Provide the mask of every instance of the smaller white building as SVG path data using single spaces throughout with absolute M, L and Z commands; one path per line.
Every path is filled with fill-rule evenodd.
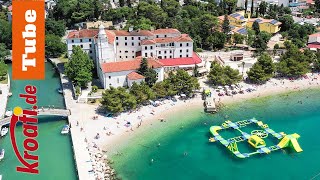
M 135 82 L 139 83 L 142 81 L 144 81 L 144 77 L 136 72 L 138 68 L 139 69 L 142 58 L 138 58 L 138 59 L 127 61 L 122 61 L 107 63 L 101 63 L 101 69 L 99 77 L 102 84 L 105 89 L 107 89 L 111 87 L 119 87 L 132 86 L 132 83 Z M 164 77 L 164 69 L 162 64 L 155 60 L 151 58 L 148 59 L 148 64 L 150 68 L 154 69 L 157 73 L 157 82 L 163 81 Z

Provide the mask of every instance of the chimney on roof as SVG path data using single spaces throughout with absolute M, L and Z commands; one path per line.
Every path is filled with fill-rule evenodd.
M 133 26 L 130 26 L 128 31 L 131 32 L 133 31 Z

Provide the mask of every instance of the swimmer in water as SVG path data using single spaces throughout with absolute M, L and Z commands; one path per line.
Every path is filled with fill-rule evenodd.
M 151 159 L 151 163 L 155 162 L 153 161 L 155 160 Z
M 158 143 L 158 147 L 160 147 L 160 145 L 162 144 Z
M 184 156 L 187 156 L 189 154 L 186 152 L 184 152 Z

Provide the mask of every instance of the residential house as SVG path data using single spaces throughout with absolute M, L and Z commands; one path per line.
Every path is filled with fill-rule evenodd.
M 248 23 L 247 21 L 247 26 L 248 28 L 252 28 L 252 26 L 255 21 L 258 22 L 260 30 L 261 31 L 265 31 L 269 33 L 274 34 L 280 31 L 280 26 L 282 23 L 276 20 L 272 19 L 256 18 L 251 18 L 253 19 L 249 19 Z
M 310 50 L 319 51 L 320 49 L 320 33 L 317 33 L 309 35 L 308 42 L 308 47 Z
M 231 26 L 240 27 L 245 27 L 247 20 L 248 19 L 244 18 L 244 11 L 239 11 L 241 12 L 238 12 L 228 15 L 228 19 Z M 219 16 L 218 19 L 220 24 L 222 25 L 224 20 L 224 16 Z

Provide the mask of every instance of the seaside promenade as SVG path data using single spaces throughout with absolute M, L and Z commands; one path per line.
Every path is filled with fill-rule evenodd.
M 93 163 L 88 150 L 87 148 L 88 144 L 84 141 L 86 140 L 85 133 L 82 132 L 82 127 L 77 125 L 79 121 L 78 121 L 81 117 L 81 110 L 77 108 L 77 104 L 75 100 L 73 99 L 72 90 L 72 85 L 68 78 L 62 73 L 63 71 L 64 70 L 58 67 L 62 85 L 64 96 L 66 108 L 70 110 L 72 114 L 68 117 L 69 123 L 71 127 L 70 129 L 73 146 L 74 156 L 76 164 L 78 175 L 79 180 L 94 180 L 96 179 L 93 172 Z M 61 62 L 57 59 L 53 59 L 51 60 L 57 64 Z

